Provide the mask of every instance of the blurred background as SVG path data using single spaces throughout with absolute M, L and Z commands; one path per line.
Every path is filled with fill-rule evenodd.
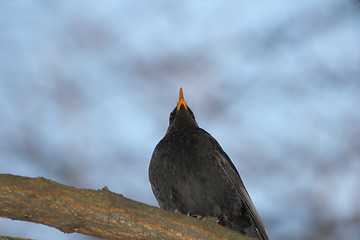
M 335 0 L 273 1 L 172 1 L 156 0 L 147 2 L 110 0 L 106 1 L 5 0 L 0 2 L 0 172 L 31 177 L 41 176 L 65 184 L 81 188 L 100 189 L 107 185 L 110 190 L 135 200 L 157 206 L 148 181 L 148 166 L 154 147 L 164 135 L 168 125 L 168 117 L 177 102 L 179 88 L 183 87 L 186 101 L 197 117 L 197 122 L 217 139 L 237 167 L 258 210 L 263 219 L 270 238 L 279 240 L 360 239 L 360 109 L 360 6 L 358 1 Z M 66 234 L 43 225 L 0 218 L 0 235 L 6 235 L 39 239 L 94 239 L 80 234 Z

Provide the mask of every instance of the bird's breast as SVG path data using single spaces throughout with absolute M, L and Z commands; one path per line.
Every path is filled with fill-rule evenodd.
M 190 131 L 186 132 L 176 132 L 172 134 L 168 134 L 163 138 L 155 149 L 150 168 L 150 178 L 158 189 L 154 191 L 159 193 L 158 201 L 168 209 L 185 209 L 190 212 L 195 212 L 199 214 L 215 215 L 217 203 L 225 194 L 231 192 L 231 189 L 223 189 L 229 184 L 226 184 L 226 178 L 219 170 L 219 165 L 216 160 L 214 153 L 214 149 L 210 140 L 211 136 L 200 131 Z

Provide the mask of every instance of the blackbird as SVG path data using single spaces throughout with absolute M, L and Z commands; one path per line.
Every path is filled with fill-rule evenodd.
M 184 99 L 182 88 L 180 88 L 179 99 L 177 105 L 170 115 L 169 120 L 169 126 L 164 137 L 156 146 L 152 156 L 149 168 L 149 178 L 153 192 L 161 208 L 178 212 L 200 218 L 216 218 L 218 223 L 223 226 L 248 236 L 264 240 L 269 239 L 260 216 L 255 208 L 238 172 L 228 156 L 214 138 L 206 131 L 198 127 L 194 114 L 187 105 Z

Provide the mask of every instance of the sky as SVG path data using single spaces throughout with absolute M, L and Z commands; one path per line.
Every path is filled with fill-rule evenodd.
M 31 177 L 41 176 L 64 184 L 86 189 L 100 189 L 106 185 L 111 190 L 134 200 L 157 206 L 149 184 L 147 172 L 153 149 L 166 132 L 169 114 L 176 105 L 179 88 L 183 87 L 185 99 L 195 114 L 199 126 L 216 138 L 235 164 L 264 222 L 271 239 L 356 239 L 360 234 L 360 194 L 356 190 L 360 183 L 360 113 L 357 106 L 360 99 L 360 17 L 359 2 L 342 0 L 298 1 L 193 1 L 185 0 L 174 2 L 159 0 L 141 4 L 130 0 L 118 1 L 5 1 L 0 3 L 0 172 Z M 0 218 L 0 235 L 5 235 L 39 239 L 91 239 L 82 234 L 65 234 L 46 226 Z

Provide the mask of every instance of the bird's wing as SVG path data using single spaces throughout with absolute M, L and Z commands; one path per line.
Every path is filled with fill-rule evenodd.
M 250 215 L 254 223 L 259 234 L 259 237 L 263 240 L 268 240 L 268 237 L 262 221 L 244 185 L 240 176 L 235 167 L 226 153 L 222 150 L 220 146 L 215 151 L 217 159 L 218 159 L 221 167 L 227 175 L 235 187 Z

